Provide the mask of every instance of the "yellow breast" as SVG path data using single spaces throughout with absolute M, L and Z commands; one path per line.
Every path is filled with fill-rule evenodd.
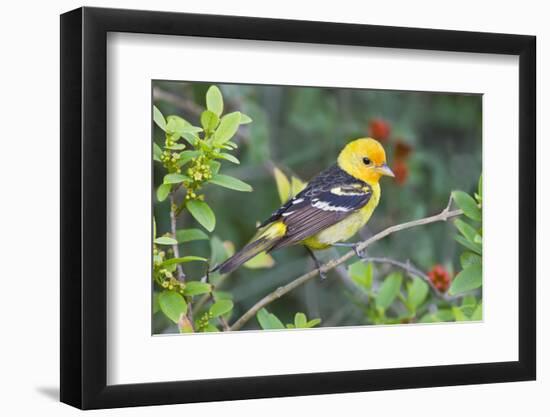
M 373 185 L 373 195 L 367 204 L 361 209 L 348 216 L 341 221 L 311 237 L 305 239 L 302 243 L 312 249 L 324 249 L 331 246 L 333 243 L 345 241 L 354 236 L 368 221 L 379 202 L 381 193 L 379 184 Z

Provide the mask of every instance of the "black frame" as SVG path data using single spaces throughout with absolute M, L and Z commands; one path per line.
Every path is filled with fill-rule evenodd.
M 288 20 L 95 8 L 85 7 L 61 15 L 61 355 L 61 401 L 83 409 L 180 403 L 349 392 L 532 380 L 536 377 L 536 118 L 536 38 L 532 36 Z M 519 59 L 519 187 L 519 361 L 508 362 L 268 376 L 107 386 L 106 381 L 106 299 L 107 187 L 106 160 L 107 154 L 106 131 L 106 38 L 108 32 L 122 32 L 348 45 L 518 55 Z

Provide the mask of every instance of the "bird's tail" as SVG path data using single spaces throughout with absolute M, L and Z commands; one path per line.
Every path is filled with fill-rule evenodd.
M 275 222 L 259 230 L 253 239 L 239 251 L 219 265 L 214 268 L 211 272 L 219 271 L 220 273 L 225 274 L 232 272 L 241 265 L 260 253 L 265 251 L 269 251 L 285 234 L 286 230 L 285 224 L 281 222 Z

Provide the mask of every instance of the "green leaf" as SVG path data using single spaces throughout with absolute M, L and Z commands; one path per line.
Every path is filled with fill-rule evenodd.
M 462 191 L 453 191 L 452 194 L 453 200 L 456 202 L 460 209 L 462 209 L 465 215 L 470 218 L 477 221 L 481 221 L 482 219 L 481 211 L 472 197 L 466 193 Z
M 294 320 L 294 324 L 296 328 L 306 328 L 307 322 L 307 318 L 305 314 L 300 312 L 299 312 L 295 314 Z
M 217 174 L 208 182 L 210 183 L 230 189 L 236 190 L 237 191 L 250 192 L 253 190 L 250 185 L 236 178 L 226 175 L 221 174 Z
M 181 263 L 185 263 L 195 261 L 199 261 L 206 262 L 207 260 L 208 259 L 202 257 L 196 256 L 186 256 L 184 257 L 172 258 L 165 261 L 160 265 L 164 267 Z M 174 239 L 170 239 L 173 241 L 177 243 Z
M 166 174 L 163 180 L 163 184 L 175 184 L 180 183 L 186 181 L 190 181 L 190 178 L 184 175 L 176 173 Z
M 372 288 L 373 275 L 373 268 L 372 263 L 365 263 L 361 261 L 358 261 L 348 266 L 348 272 L 354 282 L 359 286 L 363 288 L 368 291 Z
M 274 166 L 273 172 L 275 179 L 279 196 L 282 203 L 285 203 L 290 198 L 291 188 L 289 180 L 286 176 L 281 170 Z
M 478 243 L 469 241 L 462 236 L 454 236 L 454 239 L 461 244 L 472 251 L 478 254 L 478 255 L 482 255 L 482 245 Z
M 468 266 L 476 264 L 481 265 L 482 263 L 482 259 L 479 255 L 472 252 L 466 251 L 461 254 L 460 258 L 460 262 L 463 269 L 467 268 Z
M 206 132 L 213 132 L 216 128 L 218 125 L 220 120 L 218 116 L 213 112 L 209 110 L 206 110 L 202 112 L 200 119 L 201 120 L 201 124 Z
M 462 302 L 462 307 L 466 306 L 470 306 L 475 307 L 477 303 L 476 297 L 473 295 L 467 295 L 463 297 Z
M 427 283 L 423 280 L 417 277 L 414 277 L 411 284 L 407 287 L 408 293 L 408 302 L 409 306 L 415 310 L 424 302 L 427 296 L 429 291 L 429 287 Z
M 191 133 L 196 134 L 203 131 L 203 129 L 199 127 L 189 124 L 183 128 L 182 128 L 181 132 L 183 137 L 183 133 Z
M 451 310 L 452 310 L 454 317 L 457 322 L 460 321 L 467 321 L 467 318 L 459 307 L 453 306 Z
M 214 137 L 214 144 L 221 145 L 230 140 L 234 136 L 238 129 L 240 122 L 240 117 L 241 117 L 239 112 L 234 112 L 226 115 L 222 117 L 219 125 L 215 132 Z
M 473 227 L 467 223 L 457 218 L 454 222 L 455 227 L 459 230 L 464 237 L 470 241 L 474 241 L 475 236 L 478 234 L 474 227 Z
M 164 117 L 160 111 L 156 106 L 153 106 L 153 119 L 155 123 L 160 128 L 164 131 L 166 131 L 166 121 Z
M 311 320 L 306 323 L 306 328 L 310 328 L 314 327 L 322 322 L 320 318 L 316 318 Z
M 158 144 L 154 142 L 153 143 L 153 159 L 156 161 L 161 162 L 160 157 L 162 154 L 162 150 Z
M 432 323 L 437 322 L 439 321 L 436 314 L 431 313 L 427 313 L 420 318 L 419 323 Z
M 224 299 L 232 300 L 233 299 L 233 295 L 229 292 L 216 290 L 217 291 L 213 291 L 213 296 L 214 294 L 215 299 L 219 300 Z
M 477 301 L 475 297 L 472 295 L 468 295 L 463 298 L 462 303 L 460 307 L 463 313 L 468 317 L 472 315 L 477 305 Z
M 182 137 L 190 144 L 195 147 L 196 147 L 199 141 L 199 138 L 195 133 L 187 131 L 183 131 L 185 132 L 182 132 Z
M 234 156 L 228 153 L 220 153 L 215 157 L 218 158 L 223 159 L 236 164 L 240 164 L 240 161 Z
M 473 264 L 466 268 L 461 271 L 452 281 L 451 286 L 449 290 L 449 294 L 454 295 L 462 293 L 481 287 L 482 283 L 482 265 Z
M 169 116 L 168 118 L 169 120 L 167 124 L 167 131 L 172 130 L 172 133 L 170 133 L 170 139 L 177 141 L 181 137 L 185 138 L 191 145 L 196 146 L 198 142 L 197 132 L 200 132 L 204 129 L 197 127 L 193 126 L 188 123 L 184 120 L 176 116 Z
M 260 325 L 264 330 L 277 329 L 284 329 L 285 327 L 281 321 L 273 314 L 268 312 L 264 307 L 257 312 L 256 317 Z
M 192 159 L 200 155 L 200 151 L 195 151 L 187 150 L 189 151 L 184 151 L 180 153 L 180 155 L 177 166 L 180 167 L 184 165 Z
M 189 281 L 185 283 L 184 295 L 189 296 L 201 295 L 202 294 L 210 293 L 213 287 L 209 284 L 198 281 Z
M 207 203 L 197 200 L 192 200 L 187 202 L 186 206 L 191 214 L 204 228 L 210 232 L 214 230 L 216 222 L 215 214 L 214 213 Z
M 211 323 L 209 323 L 203 328 L 203 332 L 211 333 L 212 332 L 220 332 L 220 331 L 216 326 Z
M 393 302 L 399 293 L 402 281 L 402 274 L 398 272 L 394 272 L 387 277 L 385 279 L 381 286 L 375 299 L 376 304 L 377 308 L 384 310 L 388 308 Z
M 230 300 L 222 299 L 224 300 L 219 300 L 214 303 L 209 309 L 209 313 L 211 313 L 213 317 L 218 317 L 225 314 L 229 312 L 233 309 L 233 302 Z
M 477 306 L 472 315 L 470 318 L 471 320 L 476 321 L 481 321 L 482 319 L 482 303 L 480 302 Z
M 454 315 L 452 311 L 449 309 L 441 309 L 437 312 L 437 316 L 440 322 L 441 321 L 451 321 L 454 319 Z
M 174 245 L 178 243 L 177 240 L 174 239 L 168 236 L 163 236 L 156 238 L 154 241 L 155 244 L 164 245 Z
M 255 269 L 270 268 L 274 266 L 275 262 L 272 256 L 266 252 L 262 252 L 243 264 L 243 266 L 249 269 Z
M 454 320 L 454 316 L 453 312 L 449 309 L 441 309 L 434 313 L 429 313 L 425 315 L 420 319 L 420 323 L 445 322 L 452 321 Z
M 157 192 L 157 200 L 160 202 L 164 201 L 167 197 L 170 192 L 171 188 L 171 184 L 162 184 L 158 187 Z
M 295 196 L 304 189 L 307 185 L 308 184 L 304 182 L 296 176 L 292 176 L 291 181 L 291 188 L 292 196 Z
M 173 135 L 176 134 L 177 137 L 172 139 L 177 140 L 181 136 L 182 136 L 184 132 L 191 132 L 202 131 L 202 129 L 193 126 L 187 121 L 179 116 L 171 115 L 166 118 L 167 122 L 166 127 L 166 132 Z
M 166 132 L 166 138 L 174 141 L 178 141 L 182 135 L 185 129 L 186 131 L 186 126 L 190 126 L 186 121 L 176 116 L 171 115 L 167 117 Z
M 176 238 L 179 244 L 192 241 L 203 240 L 208 240 L 208 235 L 201 230 L 196 228 L 190 229 L 181 229 L 176 231 Z
M 209 162 L 212 174 L 215 175 L 219 172 L 221 165 L 221 163 L 213 160 Z
M 223 111 L 223 98 L 222 94 L 220 90 L 217 86 L 211 85 L 206 94 L 206 101 L 207 109 L 215 114 L 215 115 L 220 116 Z
M 169 319 L 177 324 L 182 314 L 187 314 L 187 304 L 184 299 L 182 295 L 174 291 L 164 291 L 159 294 L 158 300 L 160 309 Z
M 248 124 L 252 122 L 252 119 L 247 115 L 243 113 L 240 113 L 240 124 Z
M 174 145 L 169 146 L 165 146 L 166 149 L 173 150 L 181 150 L 185 149 L 185 145 L 183 144 L 177 143 L 172 144 Z

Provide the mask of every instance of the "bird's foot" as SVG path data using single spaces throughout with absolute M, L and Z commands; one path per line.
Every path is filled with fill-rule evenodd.
M 316 256 L 314 252 L 309 247 L 305 246 L 313 261 L 318 271 L 320 277 L 322 281 L 326 279 L 327 277 L 326 272 L 323 270 L 322 265 L 318 258 Z
M 366 253 L 365 249 L 360 249 L 359 247 L 360 243 L 351 243 L 337 242 L 339 243 L 334 243 L 333 246 L 351 248 L 354 252 L 358 258 L 362 259 L 366 257 Z
M 363 259 L 366 257 L 366 251 L 365 249 L 361 249 L 359 248 L 359 244 L 357 243 L 352 246 L 352 248 L 358 258 Z

